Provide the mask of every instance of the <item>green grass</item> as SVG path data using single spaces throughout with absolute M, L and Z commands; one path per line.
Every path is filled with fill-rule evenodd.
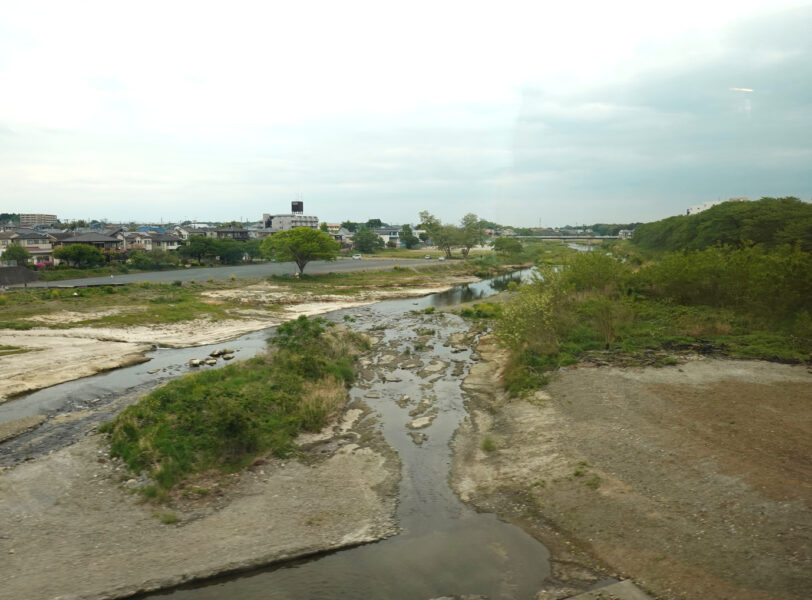
M 353 361 L 365 340 L 349 331 L 330 329 L 324 320 L 301 318 L 280 326 L 272 353 L 171 381 L 128 408 L 99 430 L 110 435 L 111 456 L 123 458 L 130 470 L 139 473 L 145 470 L 156 483 L 142 492 L 148 497 L 164 498 L 173 487 L 190 476 L 213 469 L 232 473 L 251 463 L 256 456 L 268 452 L 284 457 L 295 451 L 294 438 L 301 431 L 318 431 L 346 399 L 345 386 L 354 379 Z
M 482 441 L 481 445 L 481 449 L 486 452 L 490 453 L 496 451 L 497 447 L 494 439 L 490 436 L 486 436 Z
M 0 345 L 0 357 L 18 354 L 28 353 L 33 350 L 30 348 L 24 348 L 16 346 L 4 345 Z
M 166 525 L 173 524 L 177 523 L 179 521 L 179 517 L 175 513 L 167 512 L 162 512 L 158 513 L 155 513 L 154 517 L 158 518 L 161 523 Z
M 212 290 L 229 289 L 244 286 L 246 282 L 221 282 L 178 285 L 174 283 L 145 283 L 120 286 L 103 286 L 88 288 L 35 288 L 13 289 L 4 294 L 5 302 L 2 309 L 0 328 L 23 330 L 35 327 L 46 327 L 59 329 L 82 326 L 122 326 L 170 323 L 204 317 L 215 319 L 227 318 L 229 309 L 240 306 L 236 300 L 209 302 L 200 294 Z M 61 312 L 88 313 L 88 319 L 78 318 L 66 323 L 33 320 L 31 318 Z M 115 314 L 98 317 L 91 313 L 115 309 Z

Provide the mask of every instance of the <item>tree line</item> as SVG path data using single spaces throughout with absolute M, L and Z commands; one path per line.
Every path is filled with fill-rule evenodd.
M 637 247 L 653 251 L 668 251 L 699 250 L 718 245 L 725 245 L 738 248 L 758 244 L 770 249 L 785 244 L 797 244 L 803 251 L 812 251 L 812 204 L 804 202 L 795 197 L 765 197 L 757 201 L 749 202 L 724 202 L 694 215 L 675 216 L 658 221 L 639 225 L 634 231 L 632 240 Z

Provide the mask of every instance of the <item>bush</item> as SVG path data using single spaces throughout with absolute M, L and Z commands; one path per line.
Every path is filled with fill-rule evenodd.
M 218 369 L 201 372 L 172 381 L 126 409 L 100 430 L 110 434 L 112 456 L 119 456 L 135 472 L 147 471 L 155 481 L 160 495 L 190 475 L 215 468 L 230 472 L 249 464 L 258 453 L 270 451 L 280 456 L 287 455 L 294 450 L 293 438 L 302 430 L 319 430 L 343 402 L 346 395 L 345 387 L 354 381 L 353 361 L 356 351 L 363 346 L 363 339 L 353 332 L 328 330 L 325 320 L 301 318 L 279 327 L 280 334 L 272 340 L 276 349 L 271 353 Z

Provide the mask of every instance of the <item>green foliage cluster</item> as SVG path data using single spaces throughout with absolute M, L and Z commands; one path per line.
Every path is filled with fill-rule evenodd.
M 657 252 L 703 249 L 718 245 L 737 247 L 760 244 L 766 248 L 771 248 L 786 244 L 798 244 L 803 251 L 812 251 L 812 204 L 804 202 L 794 197 L 773 198 L 765 197 L 758 201 L 750 202 L 725 202 L 693 215 L 676 216 L 659 221 L 640 225 L 634 230 L 633 241 L 639 247 Z
M 178 256 L 187 259 L 192 259 L 199 263 L 217 261 L 222 264 L 237 264 L 242 261 L 244 257 L 257 258 L 261 256 L 259 240 L 251 240 L 243 242 L 229 238 L 216 239 L 204 236 L 195 235 L 189 237 L 186 244 L 177 250 Z
M 128 261 L 133 268 L 147 271 L 177 268 L 180 261 L 177 253 L 163 250 L 155 250 L 148 252 L 139 250 L 132 253 Z
M 505 387 L 516 396 L 545 382 L 545 373 L 559 366 L 573 364 L 588 353 L 603 352 L 634 357 L 657 351 L 686 350 L 711 351 L 734 356 L 796 361 L 810 359 L 812 341 L 812 254 L 787 245 L 768 250 L 763 247 L 716 247 L 680 253 L 667 253 L 662 259 L 639 269 L 614 255 L 597 251 L 578 254 L 560 268 L 545 267 L 533 282 L 520 286 L 517 293 L 505 302 L 496 324 L 496 333 L 512 354 L 505 376 Z
M 498 303 L 484 302 L 480 302 L 468 307 L 463 307 L 460 311 L 460 315 L 465 318 L 474 319 L 493 319 L 502 315 L 502 304 Z
M 26 266 L 31 257 L 30 251 L 18 244 L 12 243 L 5 250 L 1 256 L 3 261 L 16 261 L 18 266 Z
M 53 253 L 55 258 L 66 261 L 72 266 L 80 268 L 94 267 L 103 264 L 105 261 L 102 252 L 98 249 L 90 245 L 79 243 L 76 243 L 56 248 Z
M 360 225 L 359 227 L 352 237 L 353 248 L 361 252 L 368 253 L 372 253 L 384 247 L 383 239 L 380 237 L 370 229 L 364 225 Z
M 453 249 L 459 248 L 463 257 L 467 257 L 472 247 L 484 244 L 486 223 L 473 213 L 466 214 L 461 220 L 459 227 L 449 224 L 444 224 L 438 219 L 427 211 L 421 211 L 419 215 L 421 223 L 420 227 L 426 231 L 432 244 L 443 251 L 447 258 L 451 258 Z
M 111 457 L 121 457 L 133 472 L 145 471 L 156 481 L 160 495 L 191 475 L 213 469 L 231 472 L 246 466 L 259 454 L 270 451 L 281 457 L 295 451 L 293 439 L 300 431 L 318 431 L 347 396 L 343 385 L 352 382 L 354 357 L 363 344 L 363 339 L 356 334 L 330 328 L 325 320 L 301 318 L 280 327 L 271 341 L 275 348 L 270 353 L 238 363 L 177 379 L 154 391 L 101 428 L 102 432 L 110 433 Z

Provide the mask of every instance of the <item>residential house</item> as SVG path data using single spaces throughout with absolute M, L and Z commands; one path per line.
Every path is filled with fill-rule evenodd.
M 90 245 L 101 250 L 121 250 L 124 244 L 120 239 L 97 233 L 86 233 L 67 237 L 59 236 L 58 245 L 65 246 L 78 243 Z
M 123 240 L 124 244 L 124 249 L 133 250 L 152 251 L 153 247 L 153 239 L 147 232 L 130 232 L 125 234 L 120 234 L 116 237 Z
M 31 232 L 18 233 L 12 242 L 20 245 L 26 249 L 31 255 L 31 259 L 34 264 L 43 264 L 53 262 L 53 244 L 56 240 L 45 233 L 31 231 Z
M 189 239 L 189 237 L 195 235 L 213 237 L 214 228 L 208 227 L 197 227 L 190 225 L 186 226 L 176 226 L 174 229 L 175 234 L 185 241 Z M 208 236 L 210 232 L 212 235 Z
M 397 247 L 400 246 L 400 239 L 399 235 L 401 227 L 397 226 L 396 227 L 380 228 L 373 229 L 373 232 L 380 237 L 386 246 L 391 246 L 390 241 Z
M 152 243 L 152 249 L 158 249 L 167 251 L 176 250 L 183 244 L 180 238 L 176 236 L 168 234 L 156 234 L 154 233 L 150 235 Z
M 46 233 L 30 229 L 19 229 L 0 232 L 0 256 L 4 253 L 10 244 L 16 244 L 21 246 L 27 250 L 32 256 L 31 260 L 36 264 L 40 264 L 53 262 L 53 244 L 57 241 L 54 237 Z
M 339 243 L 342 249 L 347 249 L 352 247 L 352 239 L 353 233 L 344 227 L 340 227 L 335 233 L 329 232 L 328 233 L 333 239 Z

